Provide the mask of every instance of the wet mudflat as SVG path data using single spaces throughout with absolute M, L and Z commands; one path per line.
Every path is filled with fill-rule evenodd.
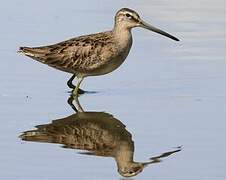
M 100 1 L 82 2 L 78 4 L 73 1 L 63 2 L 47 1 L 45 5 L 39 2 L 11 1 L 4 2 L 0 16 L 1 23 L 0 36 L 1 43 L 0 50 L 1 63 L 0 68 L 0 133 L 0 179 L 66 179 L 120 179 L 121 177 L 117 171 L 118 167 L 114 152 L 119 152 L 117 157 L 125 157 L 134 150 L 133 160 L 137 162 L 152 162 L 151 157 L 157 157 L 167 152 L 178 150 L 177 146 L 182 146 L 182 150 L 160 158 L 161 162 L 148 165 L 135 179 L 226 179 L 226 159 L 225 155 L 226 147 L 225 139 L 226 135 L 225 107 L 226 97 L 226 53 L 225 49 L 226 39 L 225 4 L 223 0 L 211 1 L 200 1 L 191 2 L 175 0 L 170 2 L 166 1 L 142 1 L 132 4 L 128 2 L 104 3 Z M 117 70 L 111 74 L 99 77 L 87 78 L 82 85 L 83 89 L 97 92 L 83 95 L 79 97 L 80 105 L 89 114 L 83 114 L 82 118 L 68 105 L 67 100 L 70 95 L 66 82 L 70 78 L 69 74 L 58 71 L 15 53 L 20 45 L 35 46 L 53 43 L 76 36 L 111 29 L 113 22 L 114 11 L 122 7 L 129 7 L 137 10 L 146 21 L 167 31 L 179 38 L 179 43 L 144 30 L 138 29 L 133 30 L 134 43 L 129 56 L 124 64 Z M 90 143 L 92 139 L 88 138 L 93 132 L 95 139 L 103 143 Z M 22 133 L 28 131 L 31 139 L 26 140 Z M 96 149 L 96 151 L 84 151 L 84 150 Z M 83 123 L 84 118 L 89 126 Z M 87 132 L 91 126 L 93 131 Z

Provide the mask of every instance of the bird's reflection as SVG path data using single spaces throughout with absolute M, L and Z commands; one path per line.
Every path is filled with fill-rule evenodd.
M 102 112 L 84 112 L 80 104 L 79 103 L 78 99 L 69 98 L 68 102 L 75 111 L 77 111 L 76 113 L 67 117 L 60 119 L 54 120 L 50 123 L 36 126 L 36 129 L 24 132 L 20 137 L 22 140 L 39 142 L 56 143 L 62 144 L 64 148 L 70 148 L 74 149 L 83 150 L 82 154 L 92 155 L 99 156 L 108 157 L 112 157 L 115 159 L 118 169 L 119 174 L 125 177 L 129 177 L 134 176 L 140 173 L 147 165 L 160 162 L 162 158 L 166 157 L 181 150 L 182 149 L 178 148 L 176 150 L 164 153 L 162 155 L 150 158 L 147 162 L 136 162 L 133 160 L 134 154 L 134 144 L 131 133 L 127 131 L 124 124 L 119 120 L 115 118 L 110 114 Z M 77 109 L 73 104 L 74 99 L 76 103 Z

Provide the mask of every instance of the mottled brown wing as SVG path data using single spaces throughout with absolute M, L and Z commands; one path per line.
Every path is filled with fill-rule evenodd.
M 32 48 L 26 47 L 21 47 L 19 51 L 36 60 L 55 68 L 64 71 L 75 74 L 79 72 L 85 71 L 90 67 L 98 63 L 100 63 L 101 59 L 101 50 L 105 45 L 109 43 L 110 36 L 108 31 L 104 33 L 100 33 L 86 36 L 82 36 L 65 41 L 52 45 L 48 46 L 36 47 Z

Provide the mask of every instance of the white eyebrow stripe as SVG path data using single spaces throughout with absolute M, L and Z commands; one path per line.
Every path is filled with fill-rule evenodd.
M 131 16 L 133 16 L 133 13 L 129 12 L 124 12 L 125 15 L 128 14 Z

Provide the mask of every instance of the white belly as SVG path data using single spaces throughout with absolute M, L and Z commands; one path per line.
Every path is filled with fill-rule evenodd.
M 119 67 L 125 60 L 128 55 L 128 54 L 130 50 L 131 46 L 130 47 L 126 49 L 127 50 L 123 52 L 118 54 L 116 57 L 110 59 L 96 69 L 91 72 L 88 76 L 97 76 L 107 74 L 113 71 Z

